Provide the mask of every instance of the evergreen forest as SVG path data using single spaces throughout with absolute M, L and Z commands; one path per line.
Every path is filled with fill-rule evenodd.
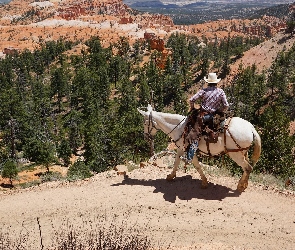
M 151 103 L 157 111 L 176 113 L 186 115 L 189 107 L 187 100 L 192 93 L 191 89 L 201 88 L 203 83 L 202 79 L 210 71 L 214 70 L 223 79 L 230 73 L 230 63 L 243 56 L 243 52 L 263 41 L 255 38 L 230 37 L 214 43 L 202 39 L 206 46 L 200 46 L 200 40 L 195 37 L 175 33 L 168 38 L 165 45 L 171 51 L 164 61 L 162 52 L 150 49 L 149 41 L 139 40 L 132 45 L 122 36 L 119 41 L 104 48 L 99 37 L 92 37 L 84 44 L 85 48 L 79 53 L 71 53 L 77 44 L 61 39 L 40 44 L 40 48 L 33 51 L 26 50 L 10 55 L 0 61 L 0 169 L 3 177 L 12 178 L 20 171 L 25 160 L 44 166 L 49 171 L 50 166 L 57 163 L 70 167 L 70 156 L 75 155 L 80 156 L 84 166 L 97 173 L 128 161 L 138 162 L 149 158 L 149 145 L 143 136 L 143 119 L 136 109 Z M 295 117 L 295 69 L 295 44 L 290 50 L 281 52 L 270 69 L 262 74 L 256 73 L 256 66 L 245 68 L 241 65 L 239 72 L 232 81 L 224 87 L 234 114 L 251 122 L 260 133 L 262 140 L 262 156 L 255 168 L 255 172 L 272 174 L 282 178 L 295 176 L 294 157 L 294 135 L 290 135 L 289 124 Z M 155 152 L 166 149 L 169 140 L 168 136 L 159 131 L 155 139 Z M 227 165 L 234 172 L 241 169 L 228 160 Z

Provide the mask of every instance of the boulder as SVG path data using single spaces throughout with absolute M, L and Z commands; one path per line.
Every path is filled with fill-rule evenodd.
M 125 174 L 129 171 L 128 170 L 127 166 L 123 165 L 116 165 L 118 166 L 114 167 L 114 170 L 117 171 L 117 175 L 127 175 Z
M 146 162 L 140 162 L 140 168 L 144 168 L 149 165 L 148 164 L 147 162 Z

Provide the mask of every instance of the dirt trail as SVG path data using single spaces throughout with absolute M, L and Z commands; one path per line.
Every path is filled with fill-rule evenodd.
M 128 177 L 118 176 L 114 171 L 98 174 L 86 181 L 81 181 L 73 183 L 59 182 L 46 183 L 32 188 L 10 192 L 0 193 L 0 218 L 2 231 L 9 231 L 11 236 L 27 233 L 35 249 L 40 249 L 40 242 L 37 216 L 39 219 L 45 246 L 53 239 L 54 231 L 68 224 L 87 230 L 91 228 L 89 221 L 99 221 L 104 225 L 125 225 L 133 230 L 139 230 L 140 234 L 148 236 L 155 246 L 162 249 L 291 249 L 295 248 L 295 197 L 291 194 L 286 194 L 250 183 L 248 189 L 243 193 L 236 192 L 237 179 L 230 177 L 207 177 L 210 183 L 208 189 L 204 190 L 200 188 L 201 183 L 198 173 L 194 170 L 190 170 L 187 174 L 180 170 L 175 181 L 169 183 L 164 179 L 171 169 L 166 168 L 159 168 L 151 165 L 143 169 L 138 169 L 128 173 Z

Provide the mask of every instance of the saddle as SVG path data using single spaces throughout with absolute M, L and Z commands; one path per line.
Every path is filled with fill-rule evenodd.
M 195 141 L 199 140 L 200 136 L 204 136 L 206 143 L 217 143 L 219 134 L 224 130 L 222 130 L 223 128 L 222 124 L 225 120 L 225 116 L 226 117 L 224 112 L 215 112 L 214 114 L 210 114 L 202 110 L 196 109 L 194 110 L 193 110 L 188 119 L 187 125 L 184 134 L 185 132 L 185 138 L 189 143 L 190 144 Z
M 203 120 L 204 122 L 202 130 L 202 135 L 204 135 L 204 138 L 207 143 L 217 143 L 220 132 L 223 132 L 223 126 L 225 119 L 225 113 L 223 112 L 215 112 L 209 121 L 204 121 L 204 118 Z

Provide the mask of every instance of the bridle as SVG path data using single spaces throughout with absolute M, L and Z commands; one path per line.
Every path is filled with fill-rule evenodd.
M 160 129 L 156 127 L 153 121 L 152 112 L 150 112 L 148 120 L 148 129 L 147 133 L 144 133 L 145 137 L 150 141 L 154 139 L 154 136 L 152 134 L 152 130 L 155 129 L 157 131 L 161 130 Z M 186 118 L 185 116 L 170 132 L 165 135 L 167 135 L 171 134 Z M 174 144 L 175 143 L 181 139 L 182 138 L 182 134 L 177 140 L 173 140 Z
M 150 141 L 154 139 L 154 136 L 152 134 L 152 130 L 155 129 L 157 131 L 161 130 L 160 129 L 156 127 L 153 121 L 152 114 L 152 112 L 150 112 L 148 119 L 148 129 L 147 133 L 144 133 L 145 137 Z

